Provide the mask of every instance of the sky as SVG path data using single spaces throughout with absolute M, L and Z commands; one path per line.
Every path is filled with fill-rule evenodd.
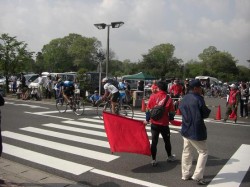
M 119 28 L 110 28 L 109 41 L 110 49 L 115 52 L 117 59 L 122 61 L 128 59 L 132 62 L 137 62 L 142 60 L 142 55 L 148 53 L 151 48 L 164 43 L 169 43 L 175 46 L 174 56 L 183 60 L 185 63 L 192 59 L 198 61 L 198 56 L 202 51 L 210 46 L 214 46 L 220 51 L 228 52 L 238 61 L 238 65 L 250 66 L 247 60 L 250 60 L 250 0 L 0 0 L 0 34 L 7 33 L 11 36 L 16 36 L 18 41 L 23 41 L 28 44 L 28 50 L 36 52 L 41 51 L 42 47 L 54 39 L 66 37 L 71 33 L 79 34 L 85 37 L 95 37 L 102 42 L 102 47 L 106 50 L 107 42 L 107 29 L 99 30 L 93 25 L 97 23 L 104 23 L 109 24 L 112 22 L 123 21 L 124 25 Z

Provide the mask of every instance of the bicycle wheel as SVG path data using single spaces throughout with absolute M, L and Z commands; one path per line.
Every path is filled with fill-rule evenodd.
M 120 105 L 119 114 L 119 115 L 127 117 L 132 118 L 134 117 L 134 113 L 133 109 L 130 105 L 124 104 L 122 105 Z
M 82 115 L 84 112 L 84 102 L 83 101 L 79 99 L 80 100 L 75 100 L 74 104 L 73 105 L 73 112 L 77 115 Z
M 67 108 L 67 104 L 64 100 L 63 98 L 60 98 L 56 99 L 56 107 L 59 112 L 62 113 L 66 112 Z
M 100 103 L 97 107 L 96 112 L 97 110 L 97 114 L 101 120 L 102 118 L 103 120 L 103 115 L 102 117 L 103 113 L 103 111 L 106 111 L 111 112 L 111 107 L 109 103 L 105 102 L 106 103 Z

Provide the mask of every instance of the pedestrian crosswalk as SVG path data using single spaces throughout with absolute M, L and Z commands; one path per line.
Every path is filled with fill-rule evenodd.
M 110 148 L 105 131 L 103 121 L 97 116 L 85 117 L 76 120 L 68 118 L 58 118 L 59 123 L 47 123 L 38 125 L 22 127 L 14 131 L 3 131 L 1 135 L 5 138 L 3 144 L 4 148 L 3 152 L 8 155 L 27 161 L 75 175 L 80 175 L 88 171 L 95 172 L 94 167 L 87 163 L 81 164 L 73 157 L 75 156 L 105 163 L 109 163 L 120 158 L 120 156 L 110 154 Z M 72 155 L 69 160 L 67 157 L 57 157 L 52 154 L 48 154 L 48 151 L 43 151 L 44 148 L 58 152 L 54 155 L 60 155 L 67 154 Z M 55 111 L 35 112 L 29 114 L 49 116 L 53 115 Z M 144 120 L 146 115 L 141 112 L 135 112 L 135 119 L 140 120 Z M 170 129 L 173 134 L 178 134 L 179 127 Z M 151 138 L 150 128 L 148 125 L 146 128 L 149 138 Z M 19 141 L 19 142 L 24 142 L 27 146 L 22 147 L 20 143 L 14 144 Z M 35 150 L 33 146 L 37 147 Z M 99 167 L 95 169 L 98 171 Z

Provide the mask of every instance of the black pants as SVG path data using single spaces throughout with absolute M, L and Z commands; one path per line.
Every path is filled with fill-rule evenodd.
M 157 150 L 157 146 L 159 138 L 159 136 L 160 132 L 162 136 L 165 144 L 165 149 L 167 153 L 168 156 L 171 156 L 171 148 L 170 135 L 170 131 L 169 126 L 156 125 L 152 124 L 151 123 L 151 128 L 152 140 L 151 149 L 152 159 L 155 160 L 156 158 Z
M 244 110 L 245 112 L 245 116 L 248 116 L 248 100 L 240 100 L 240 116 L 244 117 L 243 116 Z

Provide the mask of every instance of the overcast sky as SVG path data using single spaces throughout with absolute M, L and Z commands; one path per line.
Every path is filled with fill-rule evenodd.
M 174 56 L 182 59 L 186 62 L 192 59 L 197 60 L 200 53 L 206 48 L 210 46 L 215 46 L 218 50 L 229 52 L 238 60 L 240 65 L 250 66 L 247 60 L 250 60 L 250 0 L 0 0 L 0 34 L 7 33 L 11 36 L 17 36 L 17 40 L 26 42 L 30 50 L 36 52 L 41 51 L 42 47 L 53 39 L 65 37 L 71 33 L 76 33 L 86 37 L 95 37 L 102 42 L 103 49 L 106 49 L 107 41 L 107 29 L 103 30 L 99 30 L 92 24 L 97 23 L 105 23 L 109 24 L 116 21 L 122 21 L 126 23 L 118 29 L 110 29 L 110 47 L 116 54 L 117 59 L 122 60 L 129 59 L 136 62 L 142 59 L 142 54 L 147 54 L 148 50 L 159 44 L 166 43 L 172 43 L 175 47 L 175 52 Z

